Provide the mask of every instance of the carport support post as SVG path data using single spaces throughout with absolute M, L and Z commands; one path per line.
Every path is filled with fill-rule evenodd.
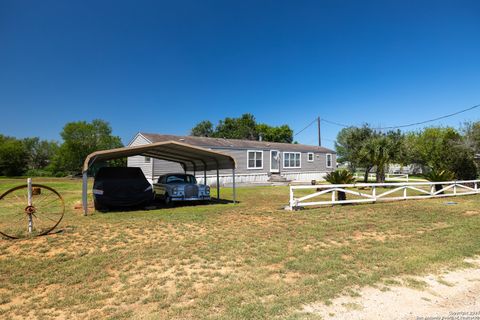
M 233 187 L 233 202 L 235 205 L 236 201 L 236 191 L 235 174 L 235 168 L 232 169 Z
M 204 185 L 207 185 L 207 178 L 206 169 L 204 169 Z
M 87 196 L 88 186 L 88 180 L 87 171 L 84 171 L 82 175 L 82 203 L 84 212 L 84 216 L 87 216 L 88 212 L 88 200 Z
M 217 184 L 216 182 L 217 186 L 217 200 L 220 200 L 220 192 L 219 177 L 219 172 L 218 165 L 216 171 L 217 177 L 216 175 Z

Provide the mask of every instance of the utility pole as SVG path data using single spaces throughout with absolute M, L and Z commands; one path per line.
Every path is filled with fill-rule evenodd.
M 319 115 L 317 119 L 318 127 L 318 145 L 321 146 L 321 131 L 320 118 Z

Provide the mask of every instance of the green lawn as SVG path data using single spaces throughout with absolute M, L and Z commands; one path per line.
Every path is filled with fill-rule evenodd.
M 180 207 L 147 211 L 96 213 L 87 217 L 74 207 L 80 200 L 80 180 L 37 178 L 34 182 L 43 183 L 58 189 L 67 201 L 67 212 L 60 226 L 63 233 L 27 240 L 0 240 L 0 317 L 4 319 L 33 317 L 44 318 L 80 318 L 213 319 L 316 319 L 313 315 L 301 313 L 302 305 L 320 301 L 326 302 L 341 294 L 354 294 L 359 287 L 369 285 L 386 286 L 394 284 L 396 276 L 420 274 L 437 270 L 442 267 L 464 267 L 464 258 L 480 254 L 480 197 L 476 196 L 318 208 L 291 212 L 282 210 L 288 203 L 288 187 L 238 188 L 239 205 L 219 204 Z M 25 181 L 0 179 L 0 192 Z M 231 198 L 231 189 L 223 189 L 225 198 Z M 457 205 L 446 205 L 447 201 L 456 201 Z

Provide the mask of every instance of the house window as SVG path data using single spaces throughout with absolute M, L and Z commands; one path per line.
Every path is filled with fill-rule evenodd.
M 284 152 L 283 157 L 284 155 L 284 168 L 301 168 L 301 153 L 299 152 Z
M 145 163 L 150 163 L 151 162 L 151 158 L 149 157 L 145 157 L 144 161 L 145 159 Z
M 248 154 L 248 159 L 247 168 L 250 169 L 262 169 L 263 167 L 263 151 L 250 151 L 249 149 Z
M 313 162 L 314 160 L 314 153 L 312 152 L 310 152 L 306 155 L 308 156 L 307 160 L 308 158 L 308 162 Z
M 332 154 L 326 154 L 326 167 L 328 168 L 332 168 Z

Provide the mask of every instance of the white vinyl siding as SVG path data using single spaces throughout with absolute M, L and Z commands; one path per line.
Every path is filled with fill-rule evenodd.
M 263 151 L 253 150 L 248 150 L 247 153 L 247 169 L 263 169 Z
M 301 153 L 299 152 L 284 152 L 283 154 L 284 164 L 284 168 L 301 168 Z
M 326 168 L 332 168 L 332 154 L 326 154 Z
M 137 167 L 141 168 L 144 174 L 147 179 L 152 180 L 153 176 L 152 177 L 153 172 L 152 163 L 148 163 L 145 161 L 145 157 L 140 155 L 135 155 L 137 156 L 132 156 L 127 158 L 127 166 L 130 167 Z M 133 140 L 129 143 L 129 146 L 138 146 L 145 145 L 151 143 L 151 142 L 142 135 L 141 134 L 137 134 Z
M 307 155 L 307 161 L 309 162 L 313 162 L 314 160 L 314 154 L 313 152 L 309 152 Z

